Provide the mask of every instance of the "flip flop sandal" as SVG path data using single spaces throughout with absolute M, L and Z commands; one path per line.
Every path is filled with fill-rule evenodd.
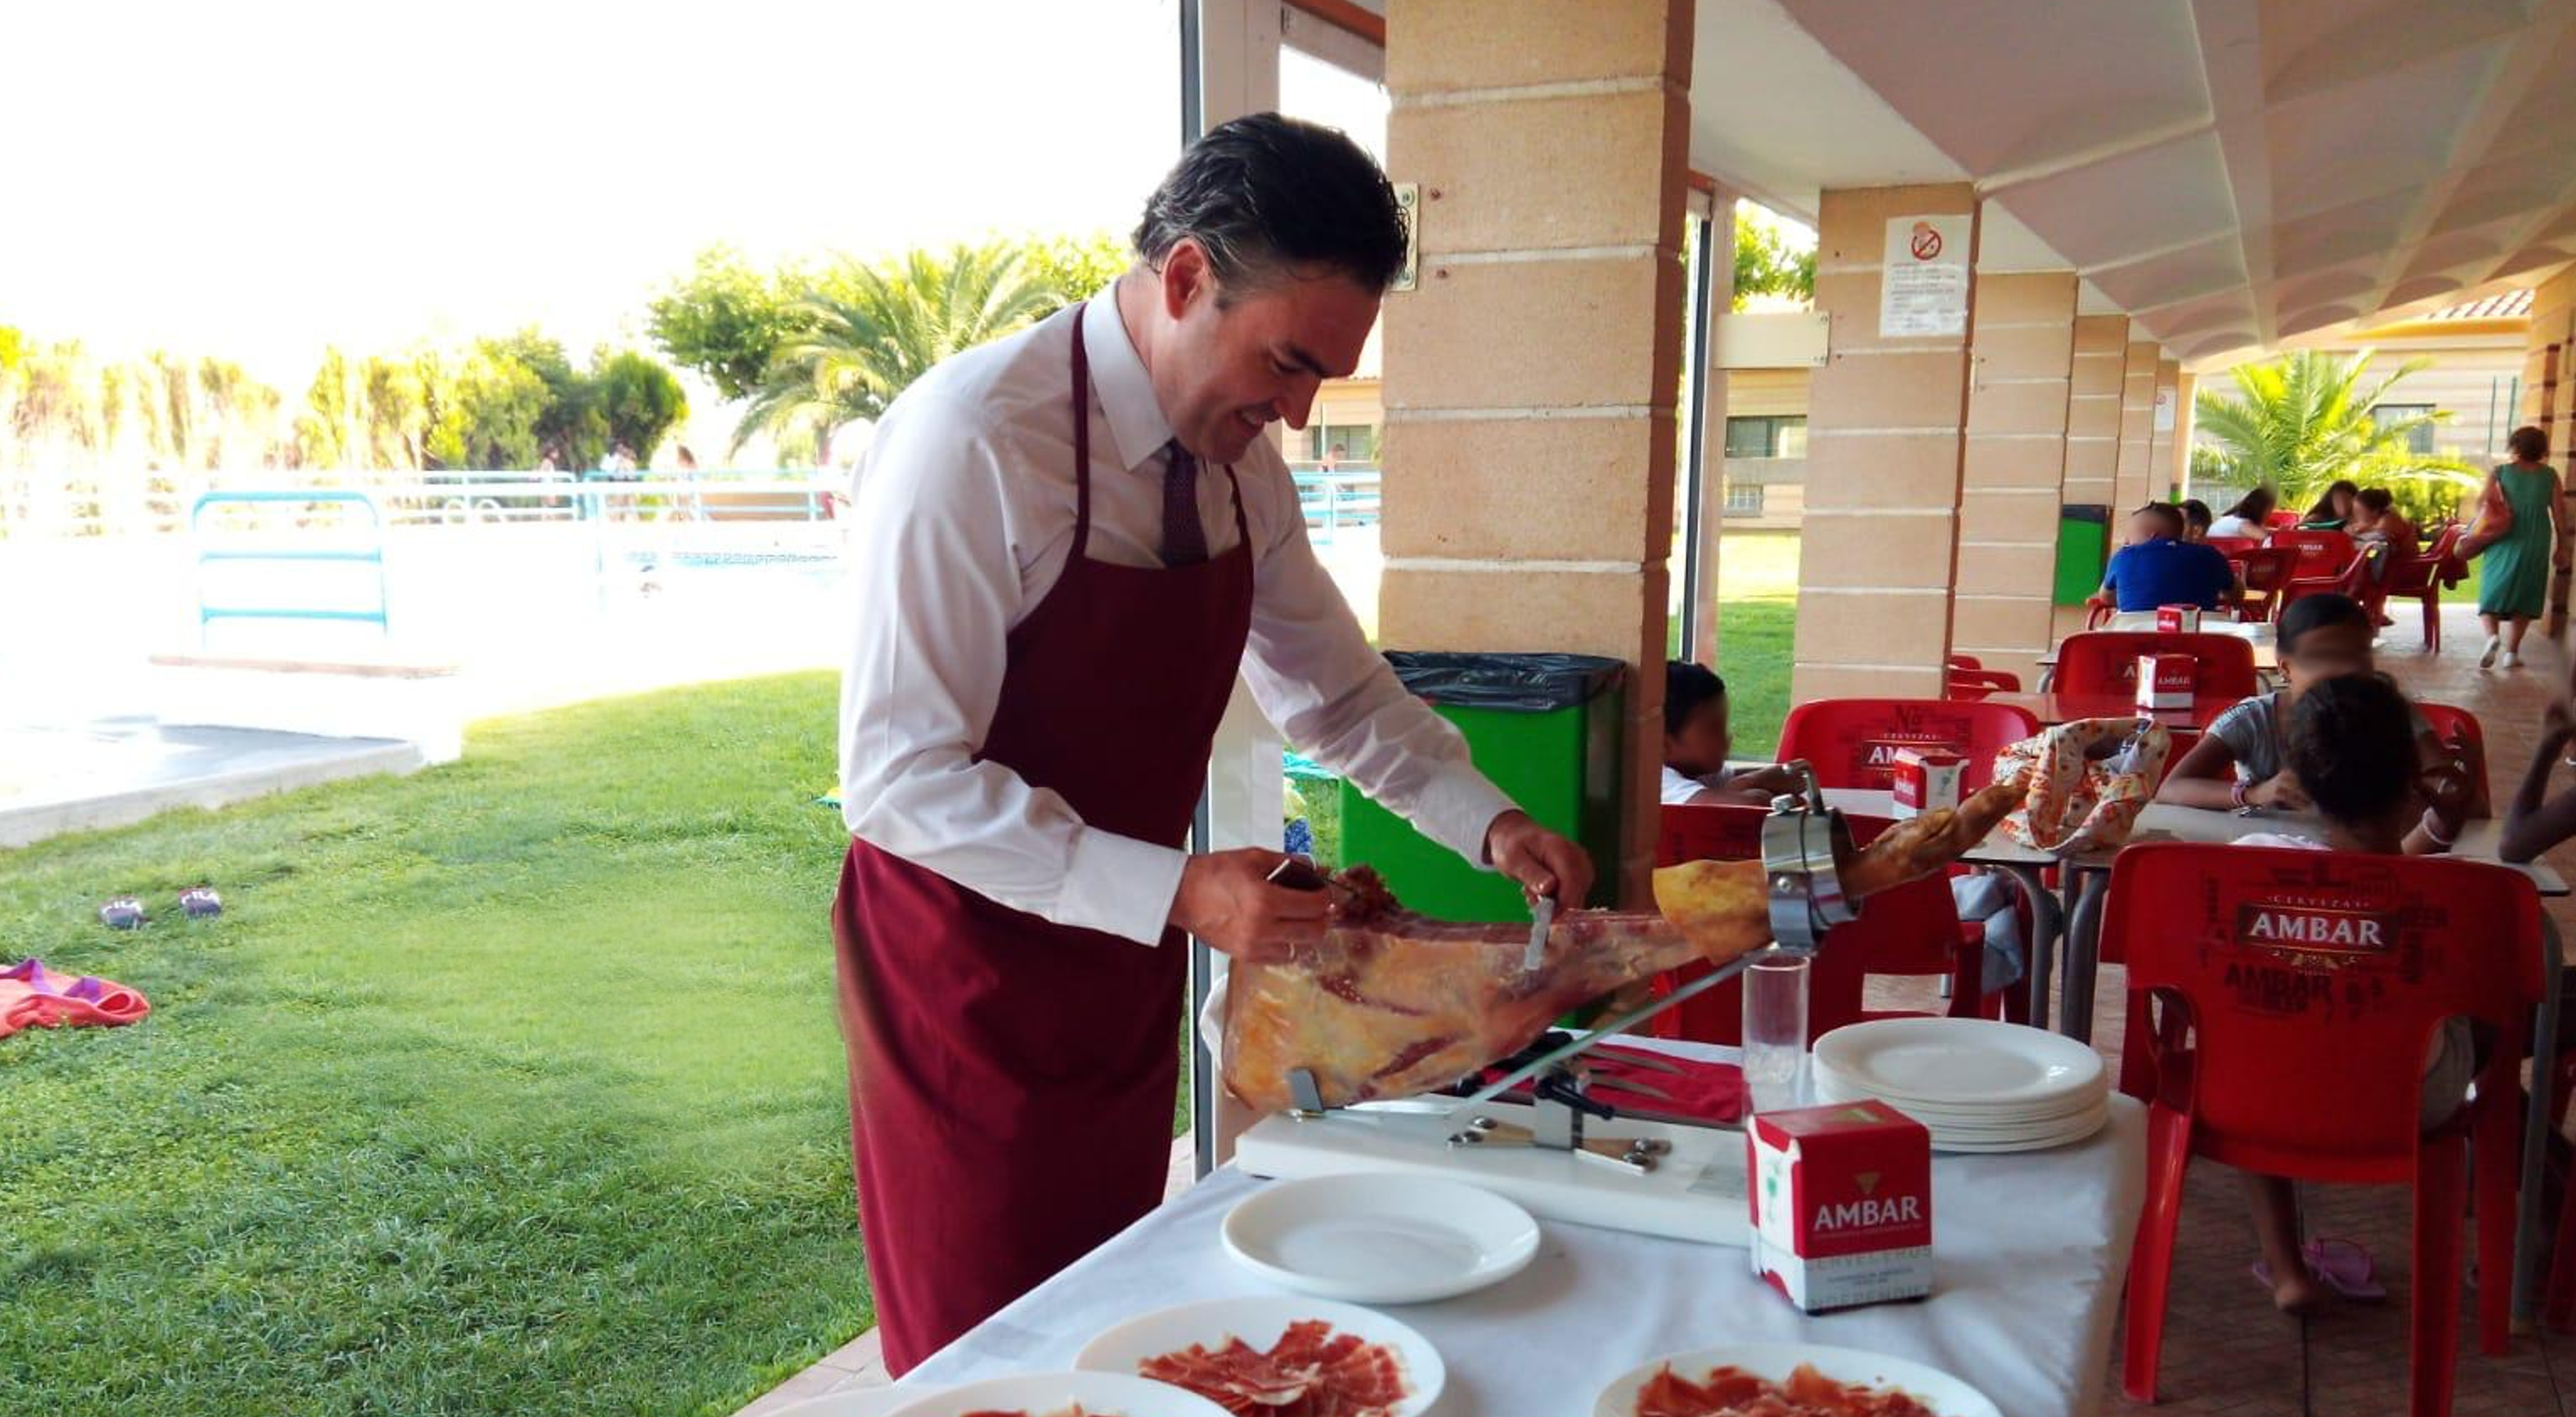
M 2319 1237 L 2302 1246 L 2302 1255 L 2311 1273 L 2341 1298 L 2358 1302 L 2377 1302 L 2387 1299 L 2387 1288 L 2375 1280 L 2375 1261 L 2367 1250 L 2355 1242 L 2334 1237 Z
M 221 898 L 215 889 L 209 885 L 190 888 L 180 893 L 178 900 L 187 917 L 193 919 L 205 919 L 220 916 L 223 910 Z
M 142 901 L 131 895 L 112 898 L 99 906 L 98 915 L 102 923 L 114 929 L 128 930 L 137 929 L 149 921 Z

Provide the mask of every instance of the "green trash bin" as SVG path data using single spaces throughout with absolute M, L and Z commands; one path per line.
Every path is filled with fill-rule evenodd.
M 1392 651 L 1385 656 L 1405 685 L 1463 731 L 1476 767 L 1538 822 L 1580 843 L 1593 858 L 1597 876 L 1591 904 L 1610 904 L 1617 875 L 1624 663 L 1605 657 L 1550 653 L 1488 654 Z M 1401 902 L 1425 915 L 1461 921 L 1527 921 L 1530 917 L 1518 886 L 1497 874 L 1478 869 L 1372 801 L 1345 779 L 1341 787 L 1343 860 L 1376 868 Z

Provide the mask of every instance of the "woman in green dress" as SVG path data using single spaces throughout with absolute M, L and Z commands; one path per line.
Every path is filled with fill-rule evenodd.
M 2551 566 L 2567 567 L 2571 548 L 2570 529 L 2557 471 L 2546 463 L 2549 450 L 2546 432 L 2528 425 L 2513 432 L 2508 443 L 2514 461 L 2494 468 L 2491 477 L 2512 509 L 2511 528 L 2485 548 L 2478 614 L 2489 635 L 2479 661 L 2481 669 L 2520 667 L 2519 647 L 2530 622 L 2544 612 Z M 2558 535 L 2553 559 L 2553 528 Z

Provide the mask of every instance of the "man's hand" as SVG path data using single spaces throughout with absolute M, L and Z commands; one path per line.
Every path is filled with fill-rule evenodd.
M 1525 812 L 1514 810 L 1497 817 L 1487 830 L 1486 857 L 1498 872 L 1519 884 L 1529 897 L 1552 896 L 1565 908 L 1581 908 L 1590 894 L 1594 873 L 1589 856 L 1571 840 L 1536 824 Z
M 1169 917 L 1169 923 L 1233 958 L 1249 962 L 1272 962 L 1287 959 L 1293 946 L 1318 940 L 1329 924 L 1330 892 L 1293 889 L 1266 879 L 1288 857 L 1279 852 L 1246 848 L 1189 857 Z
M 2290 811 L 2306 811 L 2312 807 L 2312 802 L 2293 774 L 2284 771 L 2249 789 L 2245 800 L 2253 805 Z
M 1798 791 L 1803 785 L 1785 764 L 1773 764 L 1768 766 L 1750 769 L 1725 779 L 1724 786 L 1729 789 L 1776 794 Z

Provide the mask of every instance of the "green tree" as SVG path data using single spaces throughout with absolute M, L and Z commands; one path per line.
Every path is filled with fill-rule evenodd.
M 349 469 L 357 464 L 352 433 L 362 426 L 361 406 L 365 389 L 345 355 L 335 346 L 326 346 L 323 358 L 306 393 L 306 411 L 295 419 L 294 438 L 298 464 L 306 468 Z
M 1104 231 L 1085 236 L 1030 237 L 1021 242 L 1023 268 L 1030 282 L 1048 293 L 1048 312 L 1093 297 L 1132 264 L 1135 255 L 1126 239 Z
M 546 378 L 519 358 L 507 341 L 477 340 L 449 377 L 438 367 L 440 393 L 426 440 L 427 457 L 439 467 L 460 470 L 521 470 L 533 468 L 543 454 L 539 426 L 554 402 Z
M 613 443 L 627 447 L 639 463 L 648 463 L 668 430 L 687 416 L 686 393 L 672 371 L 644 354 L 628 351 L 612 354 L 603 349 L 595 353 L 590 381 L 594 404 L 604 420 Z
M 2428 366 L 2428 359 L 2408 360 L 2367 390 L 2361 380 L 2374 358 L 2370 350 L 2348 357 L 2320 351 L 2298 351 L 2267 362 L 2240 365 L 2229 371 L 2233 390 L 2205 388 L 2195 398 L 2197 428 L 2214 442 L 2224 460 L 2225 480 L 2236 485 L 2272 484 L 2287 507 L 2305 508 L 2338 478 L 2387 487 L 2413 517 L 2443 512 L 2482 484 L 2483 470 L 2451 456 L 2413 451 L 2409 444 L 2418 431 L 2450 420 L 2447 410 L 2383 420 L 2373 412 L 2402 380 Z
M 1004 242 L 976 247 L 959 246 L 945 253 L 917 250 L 881 267 L 845 261 L 826 274 L 806 307 L 813 328 L 784 345 L 750 403 L 733 441 L 735 450 L 755 431 L 769 430 L 785 445 L 814 449 L 838 427 L 853 420 L 877 418 L 920 375 L 951 355 L 1022 327 L 1050 308 L 1055 295 L 1028 279 L 1020 252 Z
M 794 266 L 766 276 L 754 270 L 736 248 L 719 245 L 699 253 L 689 274 L 675 281 L 649 304 L 648 333 L 673 363 L 702 375 L 726 399 L 744 398 L 760 385 L 780 347 L 809 324 L 800 306 L 809 293 L 807 280 Z
M 1733 309 L 1742 310 L 1750 297 L 1758 295 L 1785 295 L 1808 302 L 1813 300 L 1816 257 L 1813 245 L 1794 251 L 1777 226 L 1759 219 L 1739 204 L 1735 216 Z
M 369 467 L 417 471 L 424 466 L 424 445 L 430 421 L 430 391 L 427 371 L 435 368 L 434 361 L 425 366 L 423 358 L 368 357 L 361 366 L 360 377 L 364 395 L 366 454 Z

